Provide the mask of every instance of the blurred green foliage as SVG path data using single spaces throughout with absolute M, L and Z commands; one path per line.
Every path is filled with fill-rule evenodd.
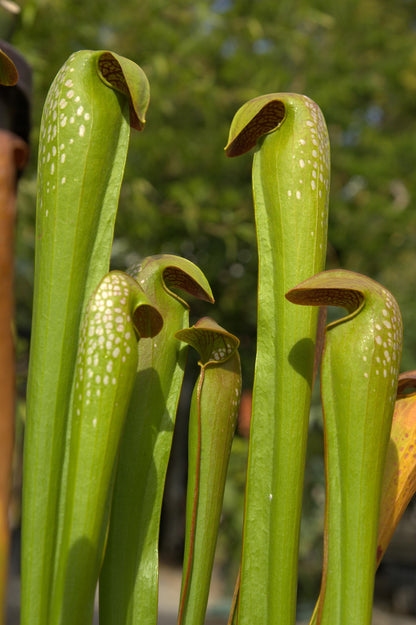
M 121 268 L 148 254 L 163 252 L 179 253 L 196 262 L 207 273 L 217 300 L 215 314 L 219 322 L 241 337 L 246 387 L 251 384 L 255 344 L 256 298 L 256 251 L 250 183 L 251 155 L 238 162 L 223 155 L 231 118 L 241 103 L 259 94 L 276 91 L 304 92 L 320 104 L 327 121 L 332 145 L 332 180 L 328 267 L 340 266 L 368 274 L 386 285 L 395 294 L 403 310 L 406 342 L 403 369 L 415 367 L 416 337 L 415 277 L 416 212 L 412 210 L 416 189 L 416 179 L 413 174 L 416 163 L 416 0 L 360 0 L 299 0 L 295 2 L 264 0 L 178 0 L 167 3 L 161 0 L 125 1 L 115 4 L 106 0 L 26 0 L 11 42 L 31 61 L 35 75 L 35 88 L 32 169 L 22 182 L 19 217 L 17 275 L 18 327 L 22 336 L 29 336 L 32 269 L 36 146 L 42 105 L 53 76 L 72 51 L 83 48 L 110 48 L 141 63 L 151 82 L 151 103 L 146 131 L 132 137 L 118 219 L 112 264 Z
M 306 93 L 321 106 L 328 124 L 332 154 L 328 268 L 340 267 L 368 274 L 391 290 L 403 310 L 405 341 L 402 370 L 416 369 L 416 176 L 416 0 L 293 0 L 173 0 L 127 0 L 117 3 L 106 0 L 25 0 L 11 41 L 33 65 L 35 80 L 32 151 L 32 167 L 21 181 L 16 266 L 17 324 L 22 381 L 29 340 L 33 271 L 36 151 L 40 116 L 47 89 L 59 67 L 73 51 L 84 48 L 111 49 L 138 62 L 147 73 L 151 86 L 151 102 L 145 132 L 133 135 L 120 202 L 113 253 L 113 267 L 124 268 L 146 255 L 164 252 L 180 254 L 199 264 L 211 283 L 217 304 L 209 314 L 240 338 L 244 387 L 251 387 L 255 353 L 257 261 L 251 192 L 251 156 L 228 161 L 223 152 L 231 119 L 240 104 L 262 93 L 285 91 Z M 300 557 L 307 558 L 322 527 L 316 512 L 322 513 L 321 481 L 323 467 L 312 453 L 308 478 L 310 532 Z M 243 491 L 227 491 L 231 509 Z M 204 305 L 192 309 L 195 317 L 208 312 Z

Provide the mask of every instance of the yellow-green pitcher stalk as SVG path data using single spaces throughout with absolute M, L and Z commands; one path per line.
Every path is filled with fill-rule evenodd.
M 238 625 L 258 623 L 292 625 L 295 621 L 299 532 L 305 458 L 318 311 L 295 310 L 285 298 L 285 293 L 301 281 L 323 269 L 325 264 L 329 181 L 329 143 L 325 122 L 319 107 L 307 97 L 295 94 L 269 94 L 251 100 L 238 111 L 232 123 L 226 152 L 228 156 L 237 156 L 256 146 L 253 161 L 253 186 L 259 262 L 257 346 L 244 527 L 244 534 L 238 612 Z
M 151 304 L 137 282 L 127 275 L 117 271 L 105 276 L 91 298 L 86 313 L 79 342 L 75 373 L 74 392 L 70 409 L 66 464 L 64 472 L 65 485 L 61 490 L 60 515 L 56 522 L 58 526 L 58 539 L 55 546 L 55 561 L 53 581 L 48 593 L 50 625 L 81 625 L 92 621 L 95 592 L 104 552 L 114 477 L 120 442 L 137 368 L 138 356 L 137 341 L 160 333 L 163 323 L 161 315 Z
M 171 446 L 177 408 L 187 356 L 187 346 L 175 338 L 175 333 L 189 326 L 189 306 L 183 297 L 194 297 L 211 302 L 213 298 L 209 284 L 200 269 L 188 260 L 170 255 L 148 257 L 131 272 L 147 295 L 164 317 L 164 327 L 157 336 L 138 342 L 139 364 L 128 411 L 117 470 L 106 554 L 100 578 L 100 622 L 104 625 L 116 625 L 121 622 L 125 625 L 155 625 L 157 620 L 159 527 L 165 481 Z
M 129 140 L 130 124 L 139 130 L 143 127 L 149 96 L 149 86 L 143 71 L 132 62 L 110 52 L 81 51 L 72 55 L 58 73 L 48 93 L 42 116 L 38 160 L 38 182 L 34 300 L 27 400 L 27 421 L 25 434 L 22 541 L 22 625 L 46 625 L 52 579 L 63 460 L 65 455 L 67 422 L 81 320 L 90 296 L 108 270 L 116 211 Z
M 177 338 L 190 344 L 199 352 L 201 371 L 193 391 L 190 414 L 188 444 L 188 473 L 185 547 L 181 594 L 177 625 L 204 625 L 218 530 L 220 521 L 225 482 L 232 441 L 237 421 L 241 390 L 241 369 L 238 351 L 239 339 L 226 331 L 210 318 L 203 318 L 192 327 L 176 333 Z
M 326 475 L 326 493 L 324 563 L 320 599 L 311 622 L 321 625 L 370 625 L 371 621 L 380 503 L 385 462 L 395 402 L 402 347 L 402 322 L 399 308 L 393 296 L 378 283 L 365 276 L 343 270 L 333 270 L 310 277 L 286 295 L 292 303 L 319 306 L 341 306 L 347 310 L 347 316 L 327 326 L 321 369 L 321 382 L 324 417 Z

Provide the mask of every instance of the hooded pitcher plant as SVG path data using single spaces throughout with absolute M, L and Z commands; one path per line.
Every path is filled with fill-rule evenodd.
M 181 595 L 177 625 L 200 625 L 204 624 L 223 498 L 226 476 L 232 441 L 236 425 L 241 392 L 241 369 L 238 351 L 239 339 L 226 331 L 210 318 L 203 318 L 190 328 L 176 333 L 177 338 L 190 344 L 199 352 L 201 372 L 194 388 L 190 410 L 188 456 L 188 474 L 185 548 Z
M 238 613 L 238 625 L 250 625 L 254 622 L 287 625 L 295 622 L 298 548 L 301 504 L 318 311 L 313 309 L 295 310 L 285 298 L 285 293 L 301 281 L 324 269 L 326 250 L 329 179 L 329 142 L 324 118 L 318 106 L 306 96 L 291 94 L 269 94 L 250 101 L 239 110 L 233 120 L 226 152 L 228 156 L 237 156 L 256 146 L 253 162 L 253 187 L 258 246 L 259 266 L 257 347 L 244 527 L 244 533 Z
M 151 304 L 137 282 L 127 275 L 117 271 L 106 275 L 90 300 L 81 333 L 76 364 L 74 391 L 70 409 L 67 456 L 65 470 L 65 498 L 61 502 L 52 588 L 43 590 L 50 605 L 48 623 L 55 625 L 81 625 L 92 621 L 95 591 L 103 556 L 113 482 L 121 435 L 136 374 L 138 357 L 137 341 L 159 333 L 163 323 L 161 315 Z
M 46 99 L 41 124 L 39 149 L 34 301 L 27 401 L 27 424 L 25 438 L 22 543 L 22 625 L 45 625 L 49 602 L 43 590 L 51 587 L 56 535 L 55 531 L 67 422 L 81 318 L 91 294 L 108 270 L 118 198 L 128 146 L 130 126 L 142 129 L 149 96 L 148 82 L 142 70 L 132 62 L 110 52 L 81 51 L 72 55 L 57 74 Z
M 165 479 L 170 452 L 177 408 L 186 361 L 187 347 L 175 338 L 175 333 L 189 326 L 189 306 L 183 297 L 189 296 L 213 302 L 210 286 L 202 272 L 190 261 L 170 255 L 148 257 L 137 267 L 130 269 L 131 273 L 164 317 L 164 327 L 156 337 L 139 341 L 139 365 L 129 407 L 121 448 L 115 484 L 106 554 L 100 578 L 100 622 L 104 625 L 123 623 L 130 624 L 153 625 L 157 622 L 159 526 Z
M 393 296 L 378 283 L 365 276 L 343 270 L 335 270 L 318 274 L 300 284 L 287 294 L 288 301 L 298 304 L 320 306 L 341 306 L 347 310 L 347 316 L 327 326 L 321 369 L 322 402 L 324 414 L 325 450 L 327 490 L 325 520 L 324 564 L 320 598 L 312 621 L 322 625 L 346 625 L 350 623 L 370 625 L 371 621 L 380 503 L 384 468 L 392 421 L 402 347 L 402 324 L 400 310 Z

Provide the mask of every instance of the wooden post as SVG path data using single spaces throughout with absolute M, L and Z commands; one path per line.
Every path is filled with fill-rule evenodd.
M 30 121 L 29 116 L 29 96 L 31 85 L 30 68 L 21 56 L 7 43 L 0 41 L 0 49 L 13 61 L 19 73 L 19 80 L 16 86 L 0 86 L 0 625 L 4 623 L 10 540 L 10 531 L 8 518 L 13 454 L 15 409 L 15 351 L 14 328 L 14 241 L 17 183 L 19 173 L 23 170 L 27 162 L 29 154 L 28 138 Z
M 0 593 L 5 593 L 8 566 L 9 540 L 8 514 L 14 434 L 15 398 L 15 366 L 13 324 L 14 317 L 13 276 L 14 254 L 14 235 L 17 171 L 23 167 L 28 153 L 28 146 L 22 139 L 13 133 L 0 129 Z M 4 597 L 0 596 L 0 605 L 4 605 Z

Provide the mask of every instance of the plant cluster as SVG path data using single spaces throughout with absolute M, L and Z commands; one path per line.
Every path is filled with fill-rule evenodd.
M 188 260 L 167 254 L 148 257 L 126 272 L 108 270 L 116 215 L 131 127 L 142 131 L 149 100 L 149 85 L 143 70 L 128 59 L 109 51 L 81 51 L 70 56 L 53 81 L 43 111 L 38 160 L 35 284 L 24 459 L 22 546 L 22 625 L 79 625 L 91 622 L 97 581 L 101 625 L 153 624 L 157 621 L 159 524 L 164 486 L 188 344 L 199 352 L 200 373 L 194 389 L 190 413 L 186 537 L 178 625 L 198 625 L 204 622 L 231 445 L 237 419 L 241 390 L 239 340 L 207 316 L 189 328 L 189 297 L 213 303 L 211 288 L 202 271 Z M 253 187 L 259 261 L 257 341 L 241 561 L 229 622 L 237 625 L 268 624 L 291 625 L 295 622 L 300 520 L 311 395 L 319 365 L 324 416 L 326 483 L 324 555 L 321 591 L 310 623 L 323 625 L 370 624 L 375 572 L 393 532 L 416 486 L 413 454 L 415 394 L 404 394 L 414 383 L 414 373 L 399 375 L 402 349 L 402 319 L 396 300 L 383 286 L 363 275 L 345 270 L 325 271 L 330 173 L 329 139 L 324 118 L 317 104 L 302 94 L 280 93 L 255 97 L 240 108 L 232 121 L 226 155 L 233 158 L 254 148 Z M 325 326 L 327 305 L 345 308 L 346 316 Z

